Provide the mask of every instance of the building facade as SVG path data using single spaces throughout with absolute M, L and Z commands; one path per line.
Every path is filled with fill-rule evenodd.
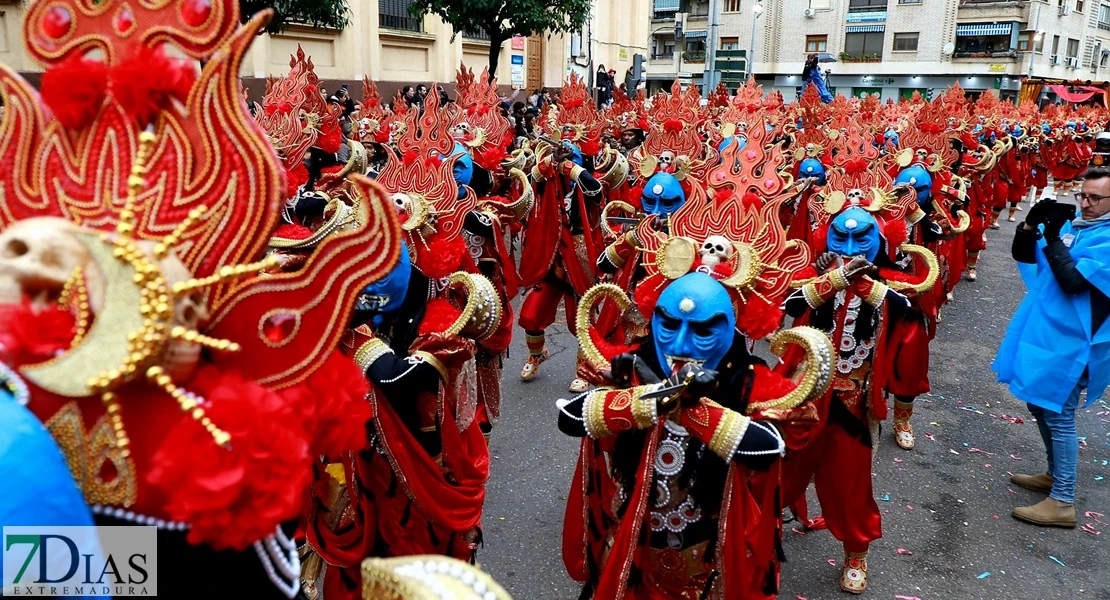
M 408 13 L 409 0 L 349 0 L 350 24 L 341 31 L 294 25 L 279 34 L 261 36 L 253 45 L 240 73 L 251 91 L 262 91 L 266 77 L 288 72 L 290 56 L 300 47 L 311 57 L 318 75 L 329 91 L 344 82 L 351 85 L 357 99 L 364 75 L 377 82 L 382 96 L 391 96 L 400 86 L 443 82 L 450 91 L 460 62 L 480 72 L 488 64 L 489 42 L 484 34 L 457 33 L 437 16 L 413 17 Z M 636 53 L 645 53 L 650 0 L 593 0 L 590 17 L 580 32 L 570 35 L 536 36 L 505 42 L 500 50 L 497 79 L 508 94 L 510 85 L 530 90 L 541 87 L 558 88 L 571 70 L 592 79 L 592 74 L 600 64 L 618 71 L 619 82 Z M 22 73 L 35 83 L 41 67 L 24 53 L 22 41 L 22 4 L 17 0 L 0 0 L 0 62 Z
M 698 68 L 689 59 L 701 56 L 690 52 L 716 42 L 717 53 L 726 56 L 716 64 L 727 72 L 732 54 L 746 58 L 754 47 L 754 73 L 766 91 L 777 88 L 788 99 L 796 95 L 807 55 L 824 52 L 837 61 L 823 63 L 832 90 L 844 95 L 880 94 L 883 100 L 912 95 L 915 90 L 928 97 L 957 81 L 973 95 L 988 91 L 1004 97 L 1016 97 L 1022 75 L 1085 81 L 1105 80 L 1110 73 L 1110 0 L 799 0 L 653 0 L 652 27 L 672 24 L 671 30 L 654 33 L 650 78 L 657 81 L 685 76 L 691 82 L 702 83 L 704 67 Z M 675 39 L 673 21 L 682 22 L 684 37 Z M 682 57 L 667 51 L 677 46 L 683 49 Z M 711 17 L 714 6 L 718 9 L 716 20 Z

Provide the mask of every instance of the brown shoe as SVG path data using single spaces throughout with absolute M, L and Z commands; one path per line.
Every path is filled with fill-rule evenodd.
M 1043 500 L 1039 503 L 1032 506 L 1015 508 L 1012 512 L 1012 516 L 1017 519 L 1038 525 L 1072 528 L 1076 527 L 1077 522 L 1074 504 L 1066 504 L 1050 497 Z
M 1054 480 L 1053 476 L 1048 473 L 1035 474 L 1037 475 L 1016 474 L 1012 475 L 1011 482 L 1020 487 L 1037 492 L 1050 493 Z

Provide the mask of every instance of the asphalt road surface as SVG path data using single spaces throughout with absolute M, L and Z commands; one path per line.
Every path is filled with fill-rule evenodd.
M 1034 420 L 995 378 L 988 367 L 1024 290 L 1009 252 L 1014 226 L 1003 217 L 1003 230 L 988 232 L 989 247 L 981 259 L 978 283 L 962 282 L 955 291 L 955 302 L 948 304 L 931 351 L 932 394 L 918 398 L 913 422 L 917 436 L 917 449 L 906 453 L 893 443 L 888 420 L 874 459 L 874 492 L 883 515 L 883 538 L 872 544 L 869 562 L 869 589 L 863 597 L 908 600 L 997 599 L 1110 599 L 1110 400 L 1095 403 L 1078 417 L 1081 448 L 1078 471 L 1077 504 L 1080 525 L 1089 524 L 1091 531 L 1038 528 L 1012 519 L 1011 508 L 1038 502 L 1041 496 L 1010 484 L 1009 473 L 1045 471 L 1044 453 Z M 563 509 L 579 444 L 557 431 L 555 399 L 568 396 L 566 388 L 573 373 L 577 343 L 563 325 L 547 336 L 552 355 L 534 382 L 520 383 L 518 375 L 525 354 L 523 335 L 517 335 L 504 375 L 503 417 L 492 437 L 492 477 L 488 487 L 484 521 L 485 545 L 478 555 L 480 564 L 519 600 L 576 599 L 580 588 L 565 575 L 560 552 Z M 811 600 L 847 598 L 837 585 L 842 557 L 841 545 L 826 531 L 795 534 L 787 523 L 784 542 L 788 562 L 783 565 L 781 598 Z M 811 487 L 810 515 L 820 513 Z

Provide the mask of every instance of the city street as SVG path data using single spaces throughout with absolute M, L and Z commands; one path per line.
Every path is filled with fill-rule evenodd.
M 887 421 L 874 461 L 874 491 L 883 515 L 884 537 L 871 546 L 867 598 L 911 600 L 990 599 L 1110 599 L 1110 465 L 1110 401 L 1097 402 L 1079 415 L 1080 453 L 1077 496 L 1079 524 L 1087 530 L 1043 529 L 1016 521 L 1009 515 L 1012 507 L 1036 503 L 1042 496 L 1011 485 L 1009 472 L 1041 473 L 1045 468 L 1043 446 L 1027 409 L 994 379 L 989 367 L 1009 320 L 1024 291 L 1009 252 L 1014 226 L 1003 219 L 1002 231 L 989 231 L 989 247 L 980 261 L 979 282 L 959 284 L 932 345 L 931 374 L 933 393 L 918 399 L 914 422 L 918 448 L 908 453 L 894 445 Z M 485 545 L 479 554 L 479 562 L 519 600 L 576 599 L 579 588 L 564 572 L 560 552 L 564 508 L 578 443 L 557 431 L 555 399 L 567 396 L 566 386 L 573 374 L 576 340 L 562 327 L 547 338 L 552 354 L 536 381 L 523 385 L 517 375 L 525 354 L 522 332 L 517 332 L 513 353 L 505 368 L 503 416 L 492 440 L 493 463 L 484 519 Z M 808 600 L 846 598 L 837 585 L 842 557 L 839 543 L 826 531 L 792 533 L 797 523 L 786 524 L 784 544 L 788 562 L 782 566 L 782 598 Z M 820 511 L 810 488 L 810 513 Z

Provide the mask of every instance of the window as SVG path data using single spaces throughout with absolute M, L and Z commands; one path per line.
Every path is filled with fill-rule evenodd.
M 852 57 L 877 56 L 881 56 L 883 52 L 884 40 L 884 32 L 867 32 L 865 33 L 847 33 L 845 37 L 845 42 L 844 53 Z
M 900 52 L 912 52 L 917 51 L 919 35 L 916 31 L 911 33 L 898 33 L 894 34 L 893 51 Z
M 876 11 L 885 10 L 887 6 L 888 0 L 850 0 L 849 7 L 849 11 Z
M 726 0 L 725 5 L 724 12 L 737 12 L 741 11 L 741 0 Z
M 1045 36 L 1042 32 L 1038 35 L 1034 34 L 1034 51 L 1037 53 L 1043 53 L 1044 47 Z
M 900 5 L 915 4 L 921 4 L 923 0 L 898 0 L 898 4 Z
M 1059 35 L 1053 35 L 1052 51 L 1052 55 L 1057 57 L 1059 53 L 1060 37 Z
M 806 37 L 806 43 L 805 50 L 807 54 L 827 51 L 827 35 L 810 35 Z
M 832 9 L 832 0 L 809 0 L 809 8 L 816 9 Z
M 1031 46 L 1034 42 L 1035 36 L 1035 32 L 1031 31 L 1021 32 L 1018 42 L 1017 50 L 1020 52 L 1026 52 L 1030 51 Z
M 685 50 L 688 52 L 705 52 L 705 38 L 700 39 L 690 40 L 686 41 Z
M 1099 29 L 1110 30 L 1110 5 L 1105 4 L 1101 4 L 1099 8 L 1098 21 L 1098 25 Z
M 1084 8 L 1084 1 L 1082 0 L 1076 0 L 1075 8 L 1075 12 L 1078 13 L 1082 13 Z
M 410 0 L 378 0 L 379 8 L 379 18 L 380 26 L 384 28 L 397 29 L 418 32 L 422 31 L 422 18 L 416 17 L 409 13 Z
M 737 37 L 722 37 L 721 40 L 721 50 L 739 50 L 739 42 Z
M 670 59 L 673 57 L 675 46 L 675 42 L 674 38 L 660 39 L 657 38 L 652 57 L 654 59 Z
M 1079 40 L 1069 38 L 1067 46 L 1067 57 L 1073 58 L 1078 56 L 1079 46 Z

